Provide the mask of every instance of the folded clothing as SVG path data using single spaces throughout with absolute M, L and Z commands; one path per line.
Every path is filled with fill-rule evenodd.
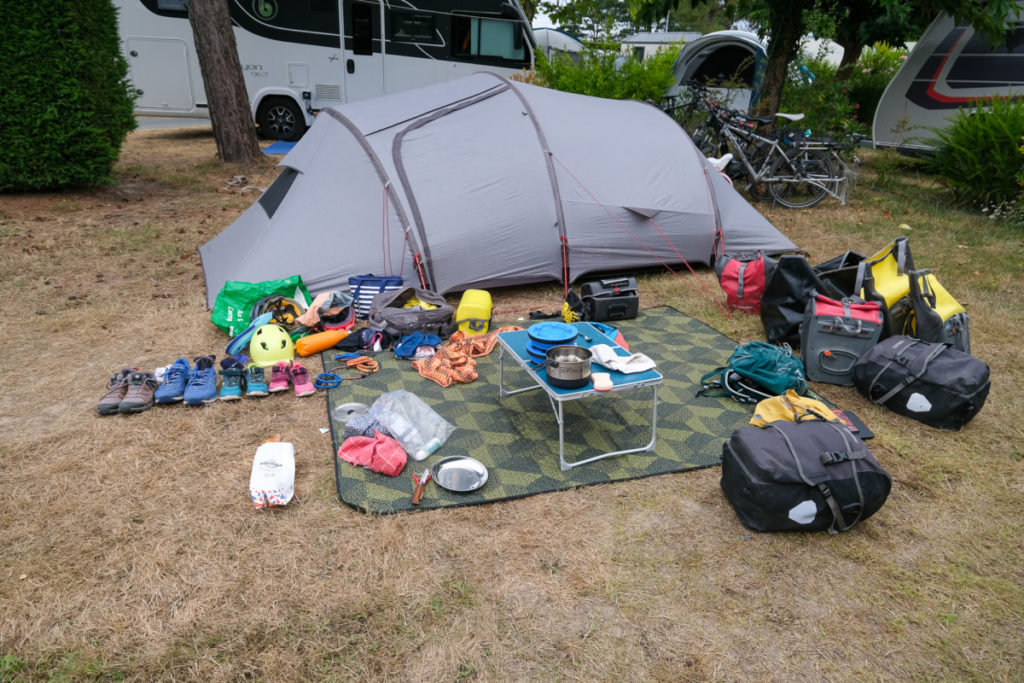
M 617 354 L 614 348 L 606 344 L 598 344 L 590 347 L 593 360 L 605 368 L 626 374 L 637 373 L 656 368 L 656 363 L 646 355 L 638 352 L 627 356 L 621 356 Z

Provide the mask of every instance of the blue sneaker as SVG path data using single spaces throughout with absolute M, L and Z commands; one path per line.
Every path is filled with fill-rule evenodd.
M 242 391 L 245 384 L 245 365 L 237 358 L 233 356 L 228 356 L 221 361 L 221 369 L 219 373 L 222 377 L 219 395 L 220 400 L 228 401 L 241 399 L 242 395 Z
M 245 395 L 255 397 L 268 395 L 269 391 L 263 367 L 256 365 L 251 365 L 246 369 L 245 380 L 247 390 Z
M 185 358 L 180 358 L 167 368 L 162 384 L 158 387 L 154 395 L 154 401 L 158 404 L 168 404 L 182 401 L 191 371 L 191 366 Z
M 184 402 L 188 405 L 196 406 L 211 403 L 217 400 L 217 373 L 214 363 L 215 355 L 200 356 L 195 359 L 196 364 L 190 376 L 184 395 Z

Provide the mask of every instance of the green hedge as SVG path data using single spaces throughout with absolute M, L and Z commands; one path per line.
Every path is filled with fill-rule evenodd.
M 937 139 L 929 142 L 938 148 L 928 164 L 931 170 L 942 176 L 957 201 L 975 208 L 988 208 L 1018 201 L 1022 193 L 1021 180 L 1024 176 L 1024 155 L 1021 151 L 1021 142 L 1024 137 L 1024 101 L 1005 98 L 998 98 L 982 103 L 975 103 L 959 110 L 948 127 L 933 129 Z
M 0 99 L 0 129 L 5 152 L 0 156 L 0 192 L 53 189 L 68 186 L 110 183 L 112 169 L 127 133 L 135 128 L 133 98 L 127 79 L 127 65 L 119 49 L 116 12 L 110 0 L 50 0 L 38 3 L 22 3 L 6 28 L 0 58 L 0 70 L 5 96 Z

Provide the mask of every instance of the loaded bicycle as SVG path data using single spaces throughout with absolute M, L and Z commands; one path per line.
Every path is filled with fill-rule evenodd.
M 690 99 L 675 110 L 683 122 L 691 122 L 688 132 L 697 148 L 706 156 L 714 158 L 721 170 L 735 183 L 740 183 L 757 200 L 769 200 L 789 208 L 807 208 L 815 206 L 829 195 L 844 205 L 857 180 L 857 172 L 842 156 L 851 150 L 861 136 L 855 136 L 845 144 L 829 138 L 810 137 L 809 132 L 788 128 L 780 128 L 772 132 L 764 132 L 763 127 L 776 121 L 774 117 L 751 117 L 716 103 L 702 84 L 688 83 Z M 802 119 L 804 115 L 779 113 L 775 116 L 792 124 Z M 851 160 L 855 166 L 860 161 L 854 156 Z

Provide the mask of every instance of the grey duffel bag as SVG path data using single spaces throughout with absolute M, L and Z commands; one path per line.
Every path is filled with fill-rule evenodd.
M 376 295 L 371 303 L 368 318 L 368 324 L 371 328 L 382 331 L 399 338 L 417 331 L 426 334 L 435 334 L 444 339 L 451 335 L 456 328 L 454 321 L 454 308 L 440 295 L 431 291 L 413 287 L 405 287 L 397 290 L 387 291 Z M 414 296 L 418 301 L 437 307 L 424 309 L 419 307 L 405 308 L 405 306 Z

